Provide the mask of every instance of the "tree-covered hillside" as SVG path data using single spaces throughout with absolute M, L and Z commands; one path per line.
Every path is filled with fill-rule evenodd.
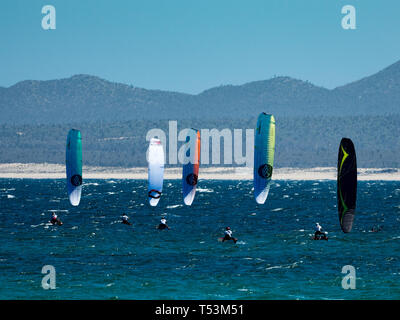
M 354 142 L 357 151 L 358 165 L 362 167 L 400 167 L 400 115 L 385 116 L 322 117 L 276 117 L 276 154 L 275 163 L 277 167 L 299 167 L 336 166 L 338 147 L 341 137 L 350 137 Z M 22 126 L 0 125 L 0 162 L 5 163 L 9 162 L 64 163 L 66 137 L 69 129 L 73 127 L 81 130 L 83 139 L 83 156 L 85 165 L 130 167 L 137 166 L 146 166 L 146 151 L 148 144 L 146 140 L 146 134 L 150 129 L 157 128 L 163 129 L 168 138 L 168 121 L 146 121 L 142 120 L 113 123 L 81 123 L 62 125 L 26 125 Z M 178 131 L 188 127 L 195 127 L 201 129 L 231 129 L 233 135 L 233 129 L 254 129 L 256 122 L 256 117 L 239 120 L 224 119 L 209 121 L 205 120 L 201 121 L 183 120 L 178 122 Z M 221 144 L 221 154 L 223 154 L 223 144 Z M 245 134 L 243 130 L 243 144 Z
M 315 86 L 307 82 L 285 77 L 278 77 L 267 80 L 253 82 L 238 86 L 227 85 L 210 89 L 196 95 L 137 88 L 130 85 L 110 82 L 93 76 L 79 75 L 66 79 L 43 81 L 22 81 L 13 86 L 0 90 L 0 124 L 62 124 L 74 122 L 114 122 L 130 120 L 201 119 L 236 119 L 247 118 L 264 111 L 280 116 L 309 116 L 382 115 L 399 113 L 400 97 L 400 61 L 376 74 L 356 82 L 331 90 Z

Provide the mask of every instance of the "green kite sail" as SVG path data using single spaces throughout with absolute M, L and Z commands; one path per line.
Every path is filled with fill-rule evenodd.
M 275 119 L 273 115 L 261 113 L 258 118 L 256 131 L 255 134 L 254 167 L 253 175 L 254 179 L 254 193 L 255 199 L 258 204 L 263 204 L 266 200 L 269 192 L 272 176 L 274 162 L 275 142 Z

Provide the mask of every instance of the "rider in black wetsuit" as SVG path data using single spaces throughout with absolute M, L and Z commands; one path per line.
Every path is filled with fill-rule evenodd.
M 382 230 L 384 228 L 378 225 L 377 227 L 373 226 L 373 229 L 372 227 L 371 232 L 378 232 Z
M 223 240 L 222 238 L 222 242 L 229 240 L 233 240 L 235 244 L 237 241 L 237 239 L 233 237 L 232 236 L 232 232 L 230 228 L 231 227 L 226 227 L 226 230 L 224 232 L 225 234 Z
M 326 232 L 323 232 L 322 229 L 321 225 L 317 222 L 315 228 L 316 232 L 315 230 L 314 238 L 315 240 L 322 239 L 327 240 Z
M 128 221 L 129 217 L 125 214 L 123 214 L 122 217 L 122 223 L 125 224 L 130 225 L 132 224 Z
M 170 229 L 166 222 L 167 222 L 165 218 L 163 217 L 160 221 L 160 223 L 158 227 L 159 230 Z
M 58 225 L 62 225 L 62 223 L 55 213 L 54 211 L 52 214 L 52 216 L 50 222 L 51 223 L 54 225 L 56 224 Z

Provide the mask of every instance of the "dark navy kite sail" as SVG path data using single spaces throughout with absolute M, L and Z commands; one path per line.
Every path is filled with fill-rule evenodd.
M 186 160 L 183 166 L 182 182 L 183 198 L 185 205 L 190 206 L 194 199 L 196 191 L 196 187 L 198 182 L 199 169 L 200 161 L 201 141 L 200 136 L 200 131 L 195 129 L 189 129 L 186 141 L 185 148 L 185 152 Z

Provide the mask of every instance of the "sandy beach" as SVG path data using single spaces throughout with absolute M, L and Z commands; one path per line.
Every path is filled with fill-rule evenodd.
M 6 164 L 0 164 L 0 178 L 33 179 L 60 179 L 65 178 L 65 165 L 44 163 L 39 164 L 31 163 L 24 164 L 20 163 L 8 163 Z M 274 169 L 273 180 L 336 180 L 336 167 L 318 167 L 316 168 L 280 168 Z M 129 168 L 84 166 L 83 171 L 83 179 L 147 179 L 147 168 L 143 167 Z M 242 167 L 211 167 L 207 168 L 200 168 L 200 179 L 213 180 L 251 180 L 253 173 L 252 168 Z M 358 180 L 365 180 L 400 181 L 400 169 L 396 168 L 385 169 L 375 168 L 358 168 Z M 165 179 L 181 179 L 182 168 L 165 168 Z

